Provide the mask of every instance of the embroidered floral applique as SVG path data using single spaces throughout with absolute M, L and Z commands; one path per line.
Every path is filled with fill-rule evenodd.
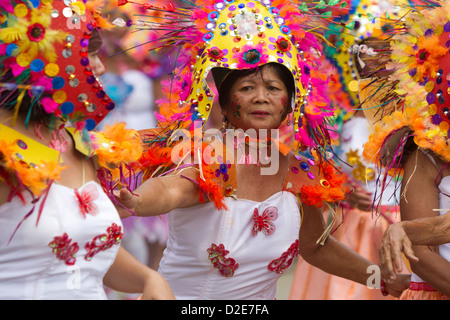
M 217 245 L 213 243 L 210 248 L 207 249 L 208 253 L 208 258 L 214 266 L 216 268 L 219 270 L 221 275 L 225 277 L 229 277 L 233 276 L 239 265 L 233 258 L 224 258 L 229 252 L 227 249 L 226 251 L 223 244 Z
M 278 210 L 275 206 L 270 206 L 265 209 L 260 216 L 257 208 L 254 209 L 253 217 L 254 223 L 252 230 L 252 236 L 256 236 L 259 231 L 261 231 L 267 235 L 271 235 L 275 232 L 276 228 L 275 224 L 271 221 L 275 221 L 278 217 Z
M 280 274 L 284 272 L 292 263 L 294 259 L 298 254 L 299 250 L 299 241 L 298 239 L 293 243 L 292 243 L 288 250 L 281 255 L 278 259 L 273 260 L 269 263 L 268 268 L 271 271 L 276 272 Z
M 79 202 L 79 206 L 81 213 L 82 214 L 84 218 L 86 218 L 86 214 L 96 215 L 98 212 L 98 208 L 94 201 L 98 199 L 99 195 L 99 193 L 95 185 L 94 184 L 90 184 L 86 186 L 81 190 L 81 194 L 78 190 L 75 189 L 75 194 Z
M 74 265 L 76 261 L 76 254 L 79 249 L 77 242 L 71 243 L 73 241 L 68 236 L 66 232 L 61 236 L 55 236 L 53 240 L 48 244 L 52 249 L 53 254 L 55 254 L 57 258 L 65 262 L 66 265 Z
M 106 250 L 110 248 L 114 245 L 120 244 L 123 235 L 121 226 L 116 225 L 118 224 L 113 223 L 110 227 L 107 228 L 107 233 L 96 236 L 92 241 L 85 244 L 85 248 L 87 251 L 85 258 L 88 261 L 92 260 L 92 259 L 98 252 Z

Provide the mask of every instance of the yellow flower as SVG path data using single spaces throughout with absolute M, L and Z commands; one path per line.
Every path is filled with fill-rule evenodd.
M 2 29 L 0 36 L 0 41 L 7 43 L 14 43 L 18 45 L 19 49 L 19 55 L 16 62 L 25 68 L 40 53 L 46 58 L 48 62 L 55 62 L 57 58 L 55 51 L 55 42 L 61 43 L 67 34 L 60 30 L 54 30 L 50 28 L 51 23 L 53 19 L 51 15 L 52 9 L 51 3 L 49 0 L 48 3 L 41 3 L 40 7 L 31 9 L 23 3 L 17 4 L 14 9 L 14 13 L 15 17 L 8 17 L 8 26 Z

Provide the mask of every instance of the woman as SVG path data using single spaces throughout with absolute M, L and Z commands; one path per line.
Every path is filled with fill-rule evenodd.
M 319 48 L 309 34 L 301 30 L 303 37 L 283 35 L 280 31 L 300 30 L 298 11 L 288 3 L 282 2 L 263 4 L 257 1 L 221 3 L 207 2 L 196 3 L 197 8 L 189 20 L 195 21 L 175 36 L 187 45 L 180 50 L 180 56 L 187 56 L 187 71 L 176 76 L 168 102 L 160 105 L 160 128 L 153 134 L 148 134 L 149 146 L 139 163 L 149 178 L 132 193 L 125 189 L 118 194 L 120 202 L 140 216 L 158 215 L 168 212 L 169 238 L 159 270 L 168 281 L 177 299 L 275 299 L 276 280 L 286 271 L 298 253 L 311 263 L 327 271 L 366 285 L 370 275 L 366 273 L 370 263 L 328 236 L 322 217 L 321 207 L 343 199 L 345 194 L 340 186 L 341 180 L 332 167 L 324 162 L 319 164 L 296 155 L 276 139 L 274 132 L 288 115 L 297 131 L 296 138 L 319 151 L 326 141 L 319 139 L 319 132 L 327 136 L 321 121 L 328 110 L 320 108 L 323 97 L 319 89 L 321 79 L 313 68 L 317 51 L 307 49 L 305 38 L 312 49 Z M 214 138 L 195 130 L 198 121 L 206 122 L 213 98 L 206 84 L 209 70 L 213 74 L 225 123 L 222 133 L 215 132 Z M 197 34 L 205 24 L 203 17 L 213 18 L 218 30 L 211 30 L 204 35 L 202 44 L 188 41 L 198 39 Z M 180 128 L 195 128 L 183 132 L 189 136 L 186 143 L 173 143 Z M 171 8 L 170 15 L 184 15 L 187 11 Z M 280 16 L 282 12 L 294 12 L 289 18 Z M 401 288 L 400 278 L 392 292 Z M 286 27 L 279 27 L 278 22 L 284 22 Z M 252 29 L 252 22 L 261 27 Z M 312 139 L 316 133 L 317 146 Z M 306 99 L 312 106 L 306 106 Z M 183 161 L 176 161 L 179 155 Z
M 447 68 L 449 58 L 446 44 L 449 33 L 446 31 L 440 32 L 441 22 L 449 18 L 447 11 L 449 5 L 445 2 L 436 2 L 436 7 L 418 11 L 407 17 L 405 25 L 400 25 L 408 33 L 395 36 L 391 43 L 392 53 L 392 64 L 389 68 L 396 70 L 390 79 L 398 81 L 397 98 L 402 111 L 388 110 L 376 110 L 378 114 L 386 114 L 375 127 L 375 132 L 365 146 L 365 156 L 393 172 L 403 172 L 400 204 L 401 220 L 406 221 L 438 216 L 447 212 L 449 200 L 449 186 L 446 179 L 450 173 L 448 166 L 449 161 L 448 134 L 449 121 L 447 117 L 448 100 L 447 83 L 442 83 L 441 71 Z M 414 253 L 419 260 L 410 260 L 412 272 L 409 288 L 402 294 L 401 299 L 448 299 L 449 285 L 448 272 L 450 265 L 449 261 L 448 244 L 437 246 L 413 246 Z
M 143 293 L 143 299 L 172 299 L 173 295 L 165 280 L 154 271 L 140 263 L 120 246 L 122 227 L 117 211 L 105 191 L 114 180 L 112 169 L 100 168 L 93 156 L 102 163 L 121 167 L 120 160 L 129 161 L 126 157 L 116 154 L 115 159 L 101 155 L 105 151 L 98 144 L 116 143 L 118 153 L 124 151 L 122 141 L 139 148 L 139 142 L 132 145 L 134 133 L 117 126 L 124 138 L 120 140 L 109 133 L 88 132 L 102 119 L 113 106 L 95 78 L 105 70 L 97 56 L 101 39 L 95 27 L 104 20 L 94 20 L 88 7 L 80 2 L 70 4 L 60 1 L 33 2 L 23 1 L 6 1 L 0 5 L 2 26 L 1 46 L 6 52 L 2 66 L 1 114 L 0 137 L 2 161 L 1 165 L 0 202 L 0 298 L 5 299 L 106 299 L 103 285 L 119 291 Z M 88 146 L 82 143 L 89 135 L 97 145 Z M 99 180 L 99 173 L 109 173 L 111 178 Z
M 307 260 L 326 271 L 365 284 L 368 277 L 366 270 L 372 264 L 330 238 L 317 250 L 316 242 L 325 230 L 320 211 L 312 206 L 302 206 L 302 215 L 295 195 L 282 189 L 293 155 L 280 155 L 278 172 L 274 175 L 260 175 L 261 166 L 257 164 L 236 164 L 237 193 L 234 198 L 226 198 L 225 205 L 229 210 L 216 211 L 213 202 L 201 204 L 199 198 L 199 187 L 191 181 L 197 181 L 200 173 L 197 168 L 188 168 L 176 174 L 151 179 L 136 189 L 133 195 L 127 191 L 122 192 L 122 202 L 139 216 L 157 215 L 169 212 L 170 237 L 159 270 L 166 278 L 178 299 L 244 299 L 248 298 L 273 299 L 275 295 L 275 285 L 280 273 L 284 272 L 298 252 Z M 283 121 L 287 106 L 280 103 L 287 94 L 286 86 L 269 64 L 260 67 L 257 73 L 238 78 L 231 87 L 230 96 L 236 99 L 241 107 L 239 117 L 230 105 L 224 106 L 223 113 L 232 124 L 241 129 L 276 129 Z M 221 262 L 213 265 L 221 271 L 213 274 L 207 259 L 208 253 L 212 264 L 216 263 L 214 256 Z M 269 152 L 276 152 L 275 146 L 271 146 Z M 246 276 L 237 276 L 241 270 Z M 269 220 L 276 221 L 274 228 Z M 300 219 L 302 226 L 299 239 Z M 247 156 L 252 151 L 247 149 Z M 228 230 L 231 223 L 233 230 Z M 265 261 L 266 268 L 261 267 Z M 265 250 L 258 252 L 259 247 Z

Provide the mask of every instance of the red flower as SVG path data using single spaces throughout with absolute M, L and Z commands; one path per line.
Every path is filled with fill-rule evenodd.
M 281 37 L 276 42 L 278 49 L 283 52 L 286 52 L 291 50 L 291 45 L 290 41 L 286 39 Z
M 271 221 L 277 220 L 278 214 L 278 210 L 275 206 L 270 206 L 264 210 L 260 216 L 257 208 L 255 208 L 253 216 L 254 224 L 252 230 L 252 236 L 256 236 L 259 231 L 263 231 L 267 235 L 272 235 L 276 229 L 275 225 Z
M 122 6 L 128 3 L 128 0 L 118 0 L 118 6 Z
M 45 29 L 41 24 L 37 23 L 34 24 L 29 26 L 27 32 L 27 34 L 30 40 L 35 42 L 39 42 L 40 41 L 44 38 L 45 34 Z
M 214 47 L 212 48 L 207 50 L 207 54 L 212 58 L 217 60 L 221 59 L 224 55 L 223 51 L 216 47 Z
M 430 54 L 426 49 L 421 49 L 417 52 L 416 56 L 416 59 L 418 64 L 422 64 L 426 61 Z

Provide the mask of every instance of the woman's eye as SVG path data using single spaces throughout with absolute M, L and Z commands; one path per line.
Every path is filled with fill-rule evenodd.
M 241 90 L 242 91 L 249 91 L 253 88 L 250 86 L 244 86 L 246 87 L 242 87 Z
M 267 88 L 271 91 L 275 91 L 279 90 L 279 88 L 274 86 L 270 86 Z

